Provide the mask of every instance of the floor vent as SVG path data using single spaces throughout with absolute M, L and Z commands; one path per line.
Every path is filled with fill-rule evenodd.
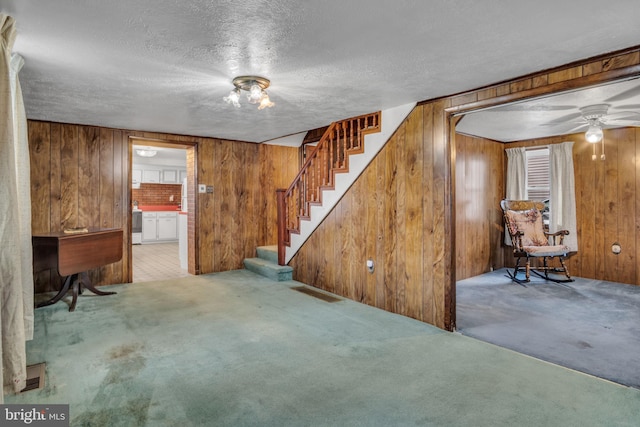
M 341 301 L 341 299 L 315 290 L 304 286 L 297 287 L 293 287 L 292 289 L 297 291 L 311 296 L 322 300 L 326 302 L 331 303 Z
M 41 389 L 44 388 L 45 378 L 45 373 L 46 363 L 40 363 L 33 365 L 27 366 L 27 374 L 26 387 L 20 392 L 22 393 L 33 390 Z

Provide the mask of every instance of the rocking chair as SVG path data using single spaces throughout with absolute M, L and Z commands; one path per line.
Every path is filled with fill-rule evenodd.
M 542 219 L 543 203 L 529 200 L 502 200 L 500 204 L 504 214 L 506 230 L 511 238 L 516 265 L 513 271 L 507 271 L 512 280 L 522 285 L 530 280 L 531 272 L 544 279 L 558 283 L 574 282 L 570 275 L 564 261 L 570 248 L 562 243 L 565 236 L 570 232 L 566 230 L 561 230 L 554 233 L 545 232 Z M 526 259 L 525 272 L 525 279 L 519 279 L 517 276 L 521 268 L 521 259 Z M 548 259 L 558 258 L 561 267 L 553 267 L 548 265 Z M 560 279 L 548 275 L 551 273 L 563 273 L 567 278 Z M 535 266 L 531 266 L 531 257 L 542 261 L 538 261 Z

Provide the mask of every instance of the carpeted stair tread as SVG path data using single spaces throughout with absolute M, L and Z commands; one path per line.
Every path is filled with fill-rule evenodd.
M 293 268 L 289 266 L 281 266 L 275 263 L 261 258 L 246 258 L 244 262 L 245 269 L 276 281 L 287 281 L 292 280 L 292 274 Z
M 272 245 L 270 246 L 258 246 L 256 249 L 258 257 L 272 262 L 277 265 L 278 261 L 277 245 Z

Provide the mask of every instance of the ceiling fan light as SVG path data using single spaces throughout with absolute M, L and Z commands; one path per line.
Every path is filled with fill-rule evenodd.
M 585 134 L 585 138 L 587 142 L 592 143 L 596 143 L 601 141 L 603 137 L 603 132 L 601 126 L 591 124 Z

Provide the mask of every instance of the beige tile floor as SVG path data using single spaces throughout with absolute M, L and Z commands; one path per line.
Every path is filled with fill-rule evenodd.
M 189 276 L 187 271 L 180 268 L 178 248 L 178 242 L 164 243 L 137 245 L 132 245 L 133 255 L 133 282 L 144 282 L 170 279 Z

